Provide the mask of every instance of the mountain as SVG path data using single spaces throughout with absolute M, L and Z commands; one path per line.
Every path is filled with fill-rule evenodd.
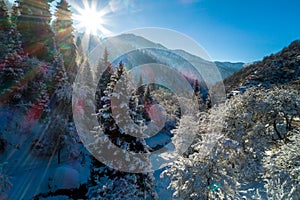
M 224 79 L 231 75 L 237 71 L 241 69 L 245 66 L 245 63 L 239 62 L 235 63 L 227 62 L 223 62 L 215 61 L 215 63 L 220 71 L 223 78 Z
M 286 47 L 281 51 L 277 53 L 266 57 L 261 61 L 251 64 L 234 73 L 234 74 L 229 77 L 225 78 L 224 82 L 227 92 L 238 89 L 242 86 L 247 87 L 258 86 L 271 87 L 272 85 L 289 84 L 299 84 L 300 70 L 300 40 L 296 40 Z
M 105 46 L 107 48 L 109 52 L 109 56 L 111 60 L 114 60 L 125 52 L 129 52 L 133 50 L 140 49 L 149 48 L 166 49 L 164 50 L 168 49 L 159 44 L 150 41 L 140 36 L 137 36 L 133 34 L 124 34 L 116 36 L 100 39 L 96 36 L 91 36 L 90 39 L 89 47 L 90 59 L 92 63 L 96 63 L 98 61 L 99 57 L 102 57 L 104 50 Z
M 205 80 L 202 75 L 198 73 L 198 72 L 193 65 L 181 56 L 173 52 L 166 49 L 150 48 L 144 49 L 139 49 L 126 53 L 114 60 L 113 66 L 117 66 L 121 61 L 126 63 L 126 69 L 130 70 L 135 67 L 140 66 L 144 64 L 154 64 L 167 66 L 179 72 L 179 74 L 187 80 L 188 80 L 191 85 L 195 82 L 193 81 L 197 79 L 202 89 L 207 90 L 208 87 Z M 156 76 L 155 79 L 163 84 L 167 80 L 177 81 L 176 76 L 171 76 L 170 77 L 168 73 L 168 77 L 163 76 L 161 77 Z M 148 69 L 147 74 L 148 72 L 150 78 L 154 71 L 152 69 Z M 138 74 L 146 72 L 139 71 Z
M 243 68 L 245 64 L 246 63 L 239 62 L 233 63 L 229 62 L 225 62 L 215 61 L 214 63 L 220 72 L 223 79 L 231 75 L 235 72 Z M 201 64 L 205 64 L 207 61 L 197 56 L 191 54 L 183 50 L 172 50 L 172 51 L 186 59 L 193 64 L 197 64 L 196 65 L 203 63 Z
M 184 71 L 188 70 L 188 73 L 199 71 L 204 78 L 207 85 L 212 85 L 216 82 L 222 80 L 243 67 L 244 63 L 216 62 L 211 62 L 189 53 L 183 50 L 170 50 L 162 45 L 133 34 L 123 34 L 114 37 L 110 37 L 102 39 L 99 39 L 99 37 L 91 36 L 89 43 L 88 41 L 89 47 L 90 59 L 92 64 L 96 64 L 103 54 L 105 46 L 108 50 L 110 60 L 116 61 L 117 60 L 124 59 L 124 56 L 129 54 L 137 59 L 133 65 L 136 66 L 139 64 L 148 63 L 157 63 L 169 65 L 175 68 L 185 75 L 191 75 Z M 189 69 L 184 69 L 185 65 L 190 65 Z

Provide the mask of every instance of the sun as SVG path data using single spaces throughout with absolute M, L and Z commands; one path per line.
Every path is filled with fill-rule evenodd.
M 90 33 L 96 34 L 99 29 L 100 29 L 101 21 L 101 17 L 102 17 L 99 12 L 95 11 L 96 10 L 92 10 L 89 8 L 84 10 L 83 10 L 80 16 L 79 17 L 79 23 L 84 27 L 85 27 L 87 32 Z
M 85 8 L 78 8 L 77 10 L 78 14 L 74 15 L 74 19 L 76 24 L 77 24 L 76 27 L 77 29 L 82 30 L 87 34 L 91 34 L 95 35 L 100 34 L 108 34 L 109 32 L 104 26 L 106 23 L 104 19 L 104 17 L 101 11 L 96 10 L 96 6 L 90 6 L 89 4 L 85 4 L 84 7 Z

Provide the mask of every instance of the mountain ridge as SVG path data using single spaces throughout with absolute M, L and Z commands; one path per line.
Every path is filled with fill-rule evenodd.
M 293 84 L 298 82 L 300 75 L 300 40 L 295 40 L 289 45 L 281 50 L 280 52 L 267 56 L 261 61 L 256 62 L 247 66 L 228 77 L 224 79 L 224 84 L 227 92 L 238 89 L 240 87 L 255 87 L 257 86 L 270 87 L 274 85 L 278 85 L 290 83 Z
M 235 63 L 229 62 L 224 62 L 216 61 L 214 62 L 205 60 L 202 58 L 180 49 L 171 50 L 162 45 L 158 43 L 155 43 L 141 36 L 130 33 L 127 34 L 123 34 L 116 36 L 101 39 L 97 36 L 92 36 L 88 42 L 89 46 L 88 50 L 89 52 L 90 62 L 94 65 L 98 64 L 99 57 L 101 58 L 104 52 L 104 48 L 107 48 L 109 53 L 109 58 L 114 61 L 116 59 L 126 52 L 134 51 L 138 49 L 148 49 L 146 48 L 159 49 L 169 51 L 180 56 L 184 59 L 188 60 L 192 65 L 196 65 L 197 67 L 202 69 L 205 74 L 218 73 L 217 70 L 220 72 L 222 80 L 232 74 L 236 71 L 244 67 L 244 63 L 240 62 Z M 204 68 L 204 66 L 212 66 L 214 65 L 218 68 L 212 72 L 207 72 L 210 70 Z M 209 81 L 212 85 L 215 81 Z

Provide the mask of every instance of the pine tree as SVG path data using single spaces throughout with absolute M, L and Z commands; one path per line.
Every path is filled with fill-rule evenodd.
M 146 89 L 144 93 L 142 98 L 142 102 L 141 102 L 143 106 L 139 111 L 143 116 L 143 118 L 147 121 L 151 121 L 151 119 L 148 113 L 148 112 L 150 109 L 153 103 L 153 99 L 151 95 L 151 89 L 153 85 L 151 84 L 147 84 Z
M 26 86 L 24 83 L 24 74 L 26 70 L 24 66 L 26 57 L 21 46 L 21 42 L 20 35 L 18 31 L 12 16 L 11 20 L 7 12 L 7 8 L 4 1 L 0 1 L 1 8 L 0 13 L 1 13 L 0 24 L 1 27 L 0 32 L 1 37 L 0 46 L 0 92 L 2 101 L 8 103 L 15 103 L 21 100 L 22 92 Z
M 107 86 L 107 85 L 110 81 L 110 78 L 113 73 L 114 73 L 112 68 L 112 64 L 109 62 L 108 57 L 109 54 L 107 48 L 104 49 L 103 58 L 100 58 L 98 64 L 96 72 L 96 77 L 100 76 L 102 72 L 102 75 L 99 82 L 99 88 L 101 91 L 101 95 L 103 95 L 103 92 Z
M 144 100 L 143 98 L 145 93 L 145 86 L 143 84 L 143 80 L 141 75 L 139 78 L 139 84 L 138 82 L 139 87 L 136 92 L 136 94 L 139 98 L 140 104 L 143 104 L 144 103 L 143 99 Z
M 193 87 L 195 95 L 199 95 L 198 94 L 200 91 L 199 83 L 197 79 L 195 80 L 194 81 Z
M 8 9 L 6 4 L 4 0 L 0 0 L 0 30 L 5 31 L 7 31 L 8 30 L 10 25 L 9 20 Z
M 103 56 L 103 58 L 100 58 L 98 64 L 96 68 L 96 78 L 101 75 L 96 91 L 96 96 L 95 94 L 96 102 L 96 109 L 99 110 L 101 106 L 101 97 L 105 95 L 104 92 L 108 85 L 111 80 L 111 76 L 112 76 L 114 72 L 111 64 L 108 59 L 108 52 L 106 48 L 105 48 Z
M 87 57 L 82 64 L 80 70 L 81 77 L 80 81 L 80 85 L 81 83 L 82 85 L 87 87 L 88 88 L 92 88 L 93 84 L 93 74 L 91 66 Z
M 81 66 L 84 61 L 84 54 L 82 45 L 82 41 L 80 37 L 77 37 L 76 42 L 77 51 L 76 54 L 76 62 L 79 67 L 80 69 L 81 67 Z
M 135 105 L 134 97 L 130 97 L 132 94 L 127 79 L 121 76 L 126 73 L 123 62 L 120 62 L 117 68 L 116 73 L 112 75 L 106 89 L 103 93 L 104 94 L 101 98 L 100 108 L 98 114 L 100 125 L 105 134 L 109 137 L 110 141 L 124 151 L 142 152 L 146 152 L 147 148 L 143 139 L 132 137 L 129 132 L 125 132 L 117 125 L 124 124 L 125 126 L 130 123 L 120 116 L 114 118 L 112 115 L 111 100 L 114 98 L 123 105 L 126 103 L 120 101 L 129 98 L 130 99 L 130 106 L 121 106 L 117 108 L 120 113 L 125 112 L 129 110 L 129 113 L 134 113 L 137 106 Z M 89 199 L 93 198 L 98 199 L 156 199 L 157 197 L 154 190 L 153 174 L 148 173 L 143 173 L 137 174 L 122 172 L 111 168 L 102 164 L 93 158 L 91 176 L 88 185 L 90 189 L 87 195 Z M 95 152 L 99 152 L 98 145 L 93 145 Z M 135 166 L 134 160 L 131 165 Z M 137 122 L 135 118 L 133 118 L 134 122 Z M 129 130 L 133 132 L 136 130 Z M 112 151 L 109 148 L 108 151 Z M 117 160 L 113 162 L 119 162 Z
M 53 156 L 57 154 L 57 161 L 59 165 L 61 161 L 61 152 L 63 148 L 72 149 L 69 147 L 75 143 L 72 143 L 74 136 L 71 130 L 74 128 L 74 124 L 72 124 L 72 106 L 71 102 L 72 98 L 72 87 L 68 80 L 62 57 L 59 54 L 54 57 L 52 64 L 52 66 L 54 73 L 53 75 L 54 79 L 45 84 L 44 93 L 50 98 L 44 103 L 47 105 L 52 105 L 47 116 L 46 121 L 47 125 L 43 132 L 43 137 L 40 137 L 34 144 L 32 148 L 36 150 L 35 148 L 38 147 L 38 152 L 39 156 Z M 39 96 L 39 101 L 43 103 L 43 96 Z
M 119 79 L 120 79 L 124 71 L 125 71 L 124 64 L 122 61 L 120 61 L 118 66 L 117 69 L 117 75 Z
M 13 22 L 16 26 L 18 15 L 19 17 L 19 11 L 20 13 L 19 6 L 19 1 L 17 0 L 15 0 L 12 6 L 11 13 L 11 18 L 12 24 Z
M 108 50 L 105 46 L 103 56 L 104 66 L 105 67 L 107 67 L 112 64 L 110 63 L 108 57 L 109 55 Z
M 53 24 L 54 29 L 55 33 L 55 37 L 56 45 L 63 58 L 64 64 L 70 83 L 72 84 L 75 80 L 78 68 L 76 62 L 76 47 L 74 43 L 74 37 L 73 33 L 74 31 L 72 19 L 72 13 L 70 10 L 70 6 L 67 2 L 66 0 L 62 0 L 58 3 L 57 8 L 55 15 L 56 18 Z
M 24 51 L 22 47 L 22 43 L 21 39 L 22 37 L 17 27 L 17 22 L 16 20 L 18 16 L 19 10 L 19 9 L 16 3 L 14 3 L 12 7 L 12 13 L 11 11 L 10 21 L 11 23 L 9 36 L 10 36 L 9 44 L 11 45 L 10 47 L 17 51 L 20 55 L 25 55 Z
M 10 27 L 9 21 L 8 10 L 6 4 L 4 0 L 0 0 L 0 39 L 1 37 L 0 46 L 0 63 L 4 58 L 7 53 L 7 41 L 6 37 Z
M 143 95 L 143 102 L 146 104 L 148 104 L 152 102 L 153 100 L 151 94 L 151 84 L 147 84 L 146 89 Z
M 52 61 L 55 53 L 54 38 L 54 34 L 50 26 L 51 17 L 50 8 L 49 4 L 50 0 L 24 0 L 19 2 L 19 8 L 20 14 L 17 19 L 17 26 L 22 36 L 22 42 L 24 50 L 29 54 L 29 56 L 38 58 L 38 59 L 50 62 Z
M 196 78 L 196 80 L 194 80 L 193 86 L 194 94 L 199 106 L 199 110 L 203 111 L 206 110 L 205 98 L 203 94 L 204 91 L 201 91 L 201 88 L 199 84 L 199 82 Z
M 103 57 L 99 59 L 98 63 L 96 67 L 95 73 L 96 77 L 100 76 L 102 74 L 101 80 L 104 81 L 102 85 L 102 86 L 106 87 L 107 83 L 110 81 L 110 77 L 113 72 L 112 67 L 112 65 L 108 58 L 109 54 L 107 49 L 105 46 L 104 50 Z M 100 88 L 104 89 L 103 87 Z

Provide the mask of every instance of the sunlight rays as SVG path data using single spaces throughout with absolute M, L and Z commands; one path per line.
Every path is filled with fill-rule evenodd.
M 112 32 L 106 28 L 105 25 L 107 25 L 107 20 L 103 19 L 105 18 L 104 16 L 106 12 L 100 12 L 102 11 L 97 8 L 97 2 L 93 0 L 91 4 L 90 5 L 87 1 L 83 1 L 83 8 L 81 7 L 77 4 L 72 5 L 78 14 L 74 15 L 75 26 L 77 30 L 81 31 L 83 30 L 86 34 L 91 35 L 89 34 L 98 35 L 96 34 L 104 35 L 109 34 Z

